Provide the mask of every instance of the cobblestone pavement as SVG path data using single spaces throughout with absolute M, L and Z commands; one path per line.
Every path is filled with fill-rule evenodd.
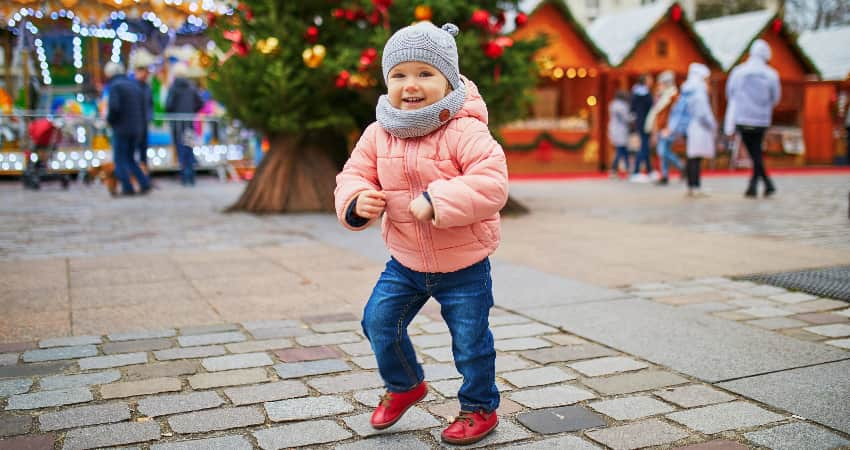
M 49 339 L 0 346 L 0 443 L 0 449 L 25 448 L 77 449 L 129 445 L 150 449 L 253 448 L 273 449 L 296 447 L 347 449 L 388 448 L 441 448 L 439 432 L 457 411 L 456 393 L 461 380 L 452 363 L 449 335 L 434 303 L 429 303 L 409 329 L 431 386 L 428 397 L 391 428 L 380 432 L 369 428 L 368 418 L 382 391 L 373 356 L 355 314 L 304 316 L 296 320 L 272 320 Z M 490 319 L 497 346 L 497 382 L 502 393 L 501 422 L 496 432 L 476 446 L 521 449 L 667 448 L 708 449 L 770 448 L 775 449 L 834 448 L 850 446 L 850 436 L 655 364 L 496 307 Z M 850 310 L 846 304 L 750 283 L 717 278 L 685 282 L 636 285 L 627 289 L 631 295 L 682 308 L 696 308 L 719 317 L 850 350 Z

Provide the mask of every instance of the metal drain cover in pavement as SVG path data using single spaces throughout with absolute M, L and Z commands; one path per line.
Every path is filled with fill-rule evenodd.
M 760 274 L 741 277 L 740 279 L 767 284 L 829 298 L 850 302 L 850 266 L 839 266 L 827 268 L 768 274 Z

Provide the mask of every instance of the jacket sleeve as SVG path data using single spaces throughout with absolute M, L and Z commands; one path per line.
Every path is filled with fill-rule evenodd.
M 436 180 L 430 183 L 427 190 L 432 202 L 434 213 L 433 225 L 437 228 L 446 228 L 469 225 L 497 214 L 507 202 L 508 194 L 508 177 L 506 159 L 502 148 L 491 135 L 486 125 L 476 120 L 470 120 L 465 126 L 455 149 L 457 159 L 462 175 L 449 179 Z
M 780 101 L 781 97 L 781 84 L 779 81 L 778 75 L 774 72 L 773 82 L 771 87 L 772 101 L 772 105 L 775 106 Z
M 119 83 L 114 83 L 109 90 L 107 108 L 107 115 L 106 120 L 110 125 L 114 125 L 119 121 L 121 110 L 121 95 Z
M 368 190 L 381 190 L 377 170 L 377 152 L 375 140 L 378 124 L 373 122 L 364 132 L 357 143 L 343 169 L 336 177 L 335 200 L 335 209 L 339 220 L 347 228 L 357 231 L 367 228 L 375 219 L 358 225 L 350 223 L 347 218 L 350 206 L 361 192 Z
M 168 90 L 166 100 L 165 107 L 165 111 L 169 113 L 173 113 L 175 111 L 175 107 L 174 103 L 176 99 L 175 90 L 172 88 Z
M 697 119 L 702 127 L 713 132 L 717 130 L 717 123 L 707 97 L 699 96 L 693 99 L 695 104 L 694 113 L 695 118 Z

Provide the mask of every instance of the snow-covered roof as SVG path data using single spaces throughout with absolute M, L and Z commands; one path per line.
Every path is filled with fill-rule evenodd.
M 846 45 L 850 40 L 850 25 L 822 30 L 804 32 L 799 38 L 797 42 L 821 73 L 822 78 L 826 80 L 844 80 L 850 73 L 850 45 Z
M 768 24 L 772 18 L 776 15 L 776 11 L 766 10 L 745 13 L 695 22 L 695 29 L 711 52 L 721 65 L 724 71 L 728 71 L 740 58 L 747 51 L 749 46 L 756 37 Z
M 634 48 L 659 21 L 671 6 L 671 1 L 660 1 L 655 3 L 645 6 L 607 15 L 603 15 L 594 20 L 587 29 L 588 34 L 600 49 L 606 53 L 612 66 L 617 66 L 621 64 L 625 57 L 629 55 Z

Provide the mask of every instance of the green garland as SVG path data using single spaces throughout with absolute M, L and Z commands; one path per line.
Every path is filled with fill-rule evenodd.
M 536 149 L 544 139 L 552 143 L 554 147 L 560 150 L 577 151 L 581 149 L 586 145 L 590 138 L 590 134 L 588 133 L 584 134 L 578 141 L 570 143 L 559 140 L 546 131 L 542 131 L 530 144 L 521 144 L 503 145 L 503 149 L 511 151 L 530 151 Z

